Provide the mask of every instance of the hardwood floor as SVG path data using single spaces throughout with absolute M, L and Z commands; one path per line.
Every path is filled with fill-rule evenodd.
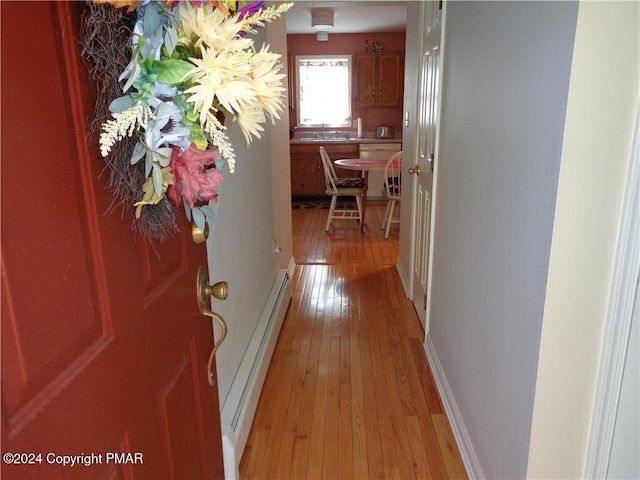
M 392 225 L 388 239 L 384 239 L 384 232 L 380 227 L 386 206 L 386 202 L 377 201 L 368 203 L 366 212 L 367 222 L 367 232 L 361 236 L 359 223 L 354 220 L 344 220 L 334 221 L 328 233 L 325 233 L 325 225 L 328 213 L 328 209 L 316 208 L 305 208 L 292 210 L 292 217 L 294 256 L 297 264 L 326 264 L 349 263 L 396 264 L 398 253 L 398 228 L 397 224 Z
M 397 226 L 386 241 L 379 226 L 386 204 L 380 203 L 368 207 L 369 230 L 361 236 L 357 222 L 344 220 L 334 224 L 328 235 L 324 231 L 327 209 L 293 210 L 294 252 L 297 265 L 293 280 L 293 297 L 276 346 L 240 467 L 240 478 L 247 479 L 388 479 L 466 478 L 466 474 L 448 422 L 444 413 L 422 346 L 424 333 L 411 303 L 405 296 L 395 266 L 398 251 Z

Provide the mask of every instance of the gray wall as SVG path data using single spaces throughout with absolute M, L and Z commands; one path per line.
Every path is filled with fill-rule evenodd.
M 526 474 L 540 339 L 571 64 L 578 3 L 564 2 L 450 2 L 447 9 L 444 49 L 442 115 L 434 243 L 432 304 L 429 334 L 483 471 L 487 478 L 523 478 Z

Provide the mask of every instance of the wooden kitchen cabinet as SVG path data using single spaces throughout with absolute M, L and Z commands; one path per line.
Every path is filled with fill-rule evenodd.
M 319 142 L 314 142 L 311 144 L 290 144 L 291 196 L 321 196 L 325 195 L 326 190 L 323 167 L 319 151 L 319 147 L 323 145 L 332 160 L 336 160 L 340 158 L 358 158 L 358 143 L 331 143 L 323 144 Z M 339 177 L 357 176 L 358 172 L 354 171 L 338 170 L 336 172 Z
M 354 104 L 355 108 L 372 107 L 397 107 L 402 105 L 403 90 L 402 86 L 403 78 L 402 56 L 398 54 L 359 54 L 354 56 Z

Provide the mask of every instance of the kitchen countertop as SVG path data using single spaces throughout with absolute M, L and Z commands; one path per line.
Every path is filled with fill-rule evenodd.
M 390 139 L 380 139 L 365 137 L 361 138 L 349 138 L 327 139 L 305 138 L 296 138 L 290 139 L 290 144 L 307 145 L 321 144 L 325 143 L 330 144 L 354 144 L 368 143 L 366 144 L 375 143 L 402 143 L 402 138 L 395 137 Z

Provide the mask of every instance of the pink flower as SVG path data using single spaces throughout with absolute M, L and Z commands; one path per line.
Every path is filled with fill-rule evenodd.
M 215 168 L 215 162 L 221 156 L 218 150 L 214 148 L 209 148 L 203 152 L 192 143 L 182 154 L 179 147 L 172 147 L 171 169 L 174 176 L 174 182 L 167 192 L 168 198 L 178 207 L 181 203 L 182 196 L 186 202 L 192 208 L 197 201 L 207 201 L 212 200 L 217 201 L 218 193 L 217 186 L 223 181 L 223 175 Z

